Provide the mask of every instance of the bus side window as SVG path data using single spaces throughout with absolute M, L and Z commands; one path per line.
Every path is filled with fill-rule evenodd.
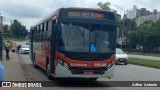
M 39 36 L 41 42 L 43 39 L 43 24 L 41 24 L 40 27 L 40 31 Z
M 36 39 L 37 37 L 36 41 L 39 42 L 40 38 L 39 37 L 40 29 L 38 24 L 37 28 L 37 32 Z
M 45 34 L 45 39 L 48 39 L 48 31 L 46 31 Z
M 35 42 L 37 42 L 37 39 L 38 27 L 36 27 L 35 38 Z
M 49 33 L 48 35 L 49 31 L 48 33 L 49 29 L 49 21 L 47 21 L 46 24 L 45 35 L 45 39 L 48 39 L 49 37 Z
M 48 21 L 48 26 L 47 24 L 48 28 L 46 29 L 45 38 L 48 39 L 50 38 L 51 30 L 52 25 L 51 27 L 52 21 L 50 21 L 52 20 Z
M 42 42 L 44 39 L 44 22 L 42 25 Z

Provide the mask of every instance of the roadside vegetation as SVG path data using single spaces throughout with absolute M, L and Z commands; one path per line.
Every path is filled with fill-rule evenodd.
M 149 67 L 158 68 L 160 69 L 160 60 L 148 60 L 135 58 L 129 58 L 129 63 L 139 65 L 145 66 Z
M 7 24 L 3 25 L 3 39 L 8 39 L 14 41 L 21 41 L 25 40 L 25 39 L 28 34 L 28 30 L 27 30 L 25 25 L 22 25 L 19 21 L 15 19 L 14 21 L 13 19 L 13 23 L 10 25 Z
M 149 56 L 153 56 L 160 57 L 160 52 L 158 53 L 146 53 L 144 54 L 140 52 L 130 52 L 128 53 L 127 51 L 127 55 L 128 54 L 140 55 Z

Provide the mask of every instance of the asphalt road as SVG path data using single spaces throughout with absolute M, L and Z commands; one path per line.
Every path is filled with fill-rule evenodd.
M 86 90 L 91 89 L 95 90 L 99 89 L 104 90 L 110 89 L 108 90 L 123 90 L 127 89 L 133 90 L 137 90 L 137 89 L 136 87 L 106 87 L 109 86 L 113 86 L 109 84 L 111 83 L 107 83 L 106 81 L 160 81 L 160 69 L 149 68 L 147 67 L 140 66 L 130 64 L 126 65 L 116 65 L 115 72 L 115 77 L 111 79 L 103 78 L 99 78 L 96 82 L 92 82 L 86 83 L 86 81 L 82 83 L 83 82 L 79 82 L 73 83 L 75 82 L 68 82 L 72 84 L 67 84 L 68 86 L 65 85 L 66 83 L 57 83 L 57 81 L 52 81 L 54 86 L 57 86 L 53 88 L 57 89 L 74 90 L 74 89 L 78 90 L 82 89 Z M 28 76 L 29 76 L 28 80 L 41 81 L 49 81 L 45 72 L 41 69 L 40 68 L 36 69 L 33 66 L 30 59 L 29 60 L 29 55 L 25 54 L 21 54 L 23 55 L 19 55 L 20 59 L 24 61 L 22 62 L 25 66 L 26 69 L 24 70 L 26 71 Z M 141 90 L 151 90 L 151 88 L 146 88 L 140 87 L 142 88 L 137 88 Z M 152 88 L 152 90 L 159 90 L 160 88 Z M 50 88 L 42 88 L 45 89 L 52 89 Z M 79 88 L 74 88 L 76 87 L 81 87 Z M 114 84 L 118 84 L 120 83 L 116 83 Z M 98 87 L 95 87 L 96 85 Z M 92 87 L 93 85 L 94 87 Z M 86 87 L 88 88 L 85 88 Z
M 98 79 L 98 81 L 109 81 L 107 80 L 116 81 L 156 81 L 156 80 L 160 81 L 160 69 L 157 69 L 151 68 L 135 65 L 130 64 L 126 65 L 121 64 L 117 65 L 116 64 L 115 73 L 115 77 L 111 79 L 101 78 Z M 25 54 L 21 54 L 20 57 L 23 61 L 24 59 L 24 64 L 26 65 L 30 72 L 31 73 L 36 73 L 34 74 L 33 75 L 35 80 L 43 81 L 46 80 L 44 81 L 48 80 L 45 72 L 39 68 L 37 69 L 34 68 L 30 59 L 29 60 L 29 55 Z M 37 77 L 37 75 L 38 75 L 40 74 L 43 76 L 41 77 Z
M 149 60 L 160 60 L 160 57 L 152 56 L 139 55 L 136 55 L 128 54 L 129 57 L 137 58 Z
M 160 81 L 160 69 L 157 69 L 140 66 L 129 64 L 127 65 L 116 65 L 115 70 L 115 77 L 111 79 L 104 78 L 100 78 L 96 81 L 95 82 L 91 81 L 87 81 L 83 80 L 80 82 L 71 81 L 69 82 L 58 82 L 54 80 L 51 81 L 54 87 L 40 88 L 24 88 L 27 90 L 65 90 L 160 90 L 160 87 L 107 87 L 113 85 L 106 81 Z M 21 55 L 14 54 L 17 55 L 17 60 L 16 60 L 11 63 L 10 66 L 14 67 L 14 62 L 17 67 L 19 63 L 20 64 L 19 67 L 21 66 L 22 69 L 18 69 L 12 68 L 8 69 L 12 72 L 21 72 L 23 73 L 19 73 L 19 76 L 23 77 L 18 79 L 23 79 L 22 80 L 23 82 L 25 78 L 26 81 L 49 81 L 47 77 L 46 72 L 39 68 L 35 69 L 33 66 L 28 54 L 19 54 Z M 22 88 L 15 88 L 11 90 L 22 90 Z M 11 75 L 6 75 L 6 81 L 9 77 L 10 78 Z M 123 83 L 115 82 L 117 83 L 113 83 L 117 85 L 123 84 Z M 16 77 L 17 79 L 18 75 L 17 73 L 16 76 L 14 75 L 11 76 L 13 77 L 12 79 L 15 77 Z M 16 45 L 20 44 L 22 43 L 19 43 Z M 4 90 L 2 89 L 0 88 L 0 90 Z

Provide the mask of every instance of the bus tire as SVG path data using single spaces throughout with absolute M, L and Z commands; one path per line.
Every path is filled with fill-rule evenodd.
M 33 64 L 34 68 L 38 68 L 37 63 L 36 65 L 35 55 L 35 53 L 33 59 Z
M 46 67 L 46 71 L 48 79 L 50 80 L 54 79 L 53 78 L 50 72 L 50 67 L 49 62 Z
M 33 64 L 34 68 L 38 68 L 38 67 L 35 60 L 34 59 Z

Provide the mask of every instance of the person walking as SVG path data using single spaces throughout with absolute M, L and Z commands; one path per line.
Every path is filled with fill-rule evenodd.
M 8 40 L 5 44 L 6 57 L 6 60 L 10 60 L 9 53 L 10 45 Z
M 18 45 L 17 48 L 17 50 L 16 50 L 19 55 L 19 50 L 21 47 L 21 45 Z

